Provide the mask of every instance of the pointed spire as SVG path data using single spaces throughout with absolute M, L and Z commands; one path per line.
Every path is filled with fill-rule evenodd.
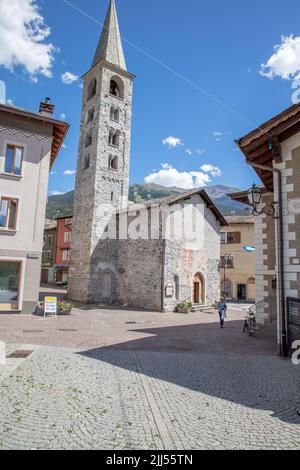
M 93 67 L 101 60 L 105 60 L 115 65 L 124 70 L 127 70 L 122 45 L 119 26 L 117 14 L 116 9 L 115 0 L 110 0 L 110 4 L 108 10 L 105 22 L 101 36 L 93 62 Z

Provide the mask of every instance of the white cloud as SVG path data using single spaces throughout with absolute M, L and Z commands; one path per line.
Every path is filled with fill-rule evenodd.
M 167 170 L 172 168 L 172 166 L 170 164 L 166 163 L 162 163 L 161 166 L 164 170 Z M 154 172 L 157 170 L 153 170 Z
M 213 134 L 213 135 L 218 143 L 221 139 L 221 138 L 224 134 L 224 133 L 219 131 L 215 131 Z
M 190 149 L 187 149 L 185 150 L 188 155 L 192 156 L 193 153 L 192 152 Z
M 59 195 L 66 194 L 64 192 L 56 191 L 54 190 L 53 192 L 52 190 L 50 194 L 54 196 Z
M 50 35 L 51 30 L 44 22 L 44 18 L 40 13 L 35 0 L 0 0 L 0 64 L 10 71 L 13 71 L 15 66 L 22 66 L 35 83 L 39 74 L 49 78 L 53 76 L 51 70 L 54 60 L 54 53 L 57 49 L 50 43 L 46 45 L 43 41 Z
M 70 85 L 79 80 L 79 76 L 76 75 L 70 72 L 65 72 L 65 73 L 61 75 L 61 79 L 64 84 L 69 85 Z
M 14 106 L 15 104 L 14 105 L 14 100 L 12 99 L 7 99 L 6 102 L 6 104 L 10 106 Z
M 67 120 L 66 119 L 66 114 L 64 113 L 62 113 L 59 115 L 59 119 L 63 121 Z
M 162 140 L 164 145 L 168 145 L 169 149 L 175 148 L 180 145 L 183 145 L 183 143 L 180 138 L 170 136 Z
M 221 169 L 216 166 L 214 166 L 210 164 L 203 164 L 200 169 L 205 173 L 209 173 L 212 177 L 220 177 L 222 174 Z
M 51 171 L 50 174 L 50 176 L 53 176 L 57 174 L 57 171 Z
M 204 186 L 211 181 L 210 175 L 201 171 L 193 171 L 187 172 L 185 171 L 181 172 L 176 169 L 172 167 L 168 166 L 168 168 L 164 168 L 157 172 L 151 174 L 146 177 L 145 180 L 146 183 L 154 183 L 162 185 L 167 187 L 171 187 L 175 186 L 179 188 L 186 189 L 191 189 L 194 187 L 199 187 Z
M 76 172 L 76 170 L 71 170 L 69 169 L 64 171 L 64 175 L 74 175 Z
M 202 155 L 205 153 L 206 153 L 207 150 L 204 148 L 199 148 L 197 149 L 196 150 L 197 154 L 201 156 Z
M 295 79 L 300 77 L 300 36 L 297 37 L 291 36 L 281 36 L 281 44 L 276 45 L 274 48 L 274 54 L 269 58 L 267 62 L 261 65 L 260 72 L 261 75 L 272 79 L 276 77 L 280 77 L 284 79 Z
M 65 145 L 64 143 L 62 146 L 63 149 L 66 149 L 67 147 L 66 143 Z

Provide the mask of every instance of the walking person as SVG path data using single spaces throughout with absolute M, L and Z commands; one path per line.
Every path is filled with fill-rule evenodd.
M 219 303 L 218 306 L 218 310 L 220 318 L 220 324 L 221 328 L 224 328 L 225 319 L 227 318 L 227 306 L 226 302 L 224 298 L 221 298 Z

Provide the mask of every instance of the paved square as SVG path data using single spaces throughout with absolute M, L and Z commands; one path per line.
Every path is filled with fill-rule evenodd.
M 259 332 L 255 339 L 241 334 L 242 311 L 231 309 L 225 331 L 219 328 L 216 315 L 200 314 L 184 315 L 97 309 L 77 309 L 71 318 L 42 320 L 35 317 L 0 316 L 1 334 L 9 343 L 8 354 L 21 348 L 35 351 L 26 359 L 7 359 L 12 362 L 0 370 L 0 449 L 258 449 L 300 449 L 300 418 L 295 411 L 300 405 L 300 367 L 278 357 L 266 332 Z M 38 331 L 38 333 L 23 333 L 23 331 Z

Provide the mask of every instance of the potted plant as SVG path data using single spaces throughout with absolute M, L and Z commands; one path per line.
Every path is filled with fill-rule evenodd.
M 186 302 L 181 302 L 177 305 L 177 309 L 179 313 L 181 313 L 188 314 L 190 311 L 193 305 L 191 301 L 184 301 Z
M 63 302 L 59 301 L 57 305 L 58 309 L 58 315 L 70 315 L 73 308 L 73 304 L 65 302 Z

